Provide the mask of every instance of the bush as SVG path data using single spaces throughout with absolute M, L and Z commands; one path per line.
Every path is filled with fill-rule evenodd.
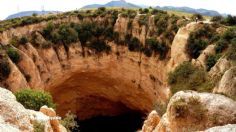
M 175 118 L 184 118 L 189 116 L 194 118 L 193 119 L 198 122 L 203 120 L 204 117 L 205 119 L 207 109 L 201 104 L 200 97 L 196 96 L 197 97 L 190 97 L 189 100 L 183 99 L 185 98 L 180 98 L 174 102 L 173 103 L 173 107 L 174 113 Z
M 198 58 L 198 57 L 201 53 L 201 51 L 205 49 L 207 47 L 208 43 L 206 40 L 199 39 L 193 38 L 190 34 L 190 38 L 188 39 L 188 43 L 186 48 L 187 48 L 186 50 L 190 57 L 194 58 L 194 59 Z
M 143 26 L 141 25 L 147 25 L 148 23 L 148 19 L 150 18 L 146 15 L 141 15 L 138 21 L 139 25 Z
M 9 62 L 6 60 L 8 59 L 2 58 L 0 60 L 0 80 L 4 80 L 8 78 L 10 74 L 11 70 Z
M 224 39 L 220 39 L 216 44 L 215 49 L 216 53 L 220 53 L 224 51 L 228 46 L 228 42 Z
M 11 60 L 16 64 L 19 62 L 21 58 L 20 55 L 16 49 L 10 47 L 10 48 L 7 49 L 7 53 Z
M 55 104 L 53 102 L 52 97 L 49 93 L 41 91 L 37 91 L 30 89 L 24 89 L 20 91 L 15 93 L 16 98 L 18 102 L 20 102 L 25 108 L 34 110 L 39 111 L 42 106 L 47 105 L 48 107 L 55 108 Z
M 189 36 L 186 48 L 186 50 L 190 57 L 194 58 L 195 60 L 201 53 L 201 51 L 205 49 L 209 43 L 211 41 L 212 41 L 213 36 L 217 35 L 216 34 L 215 27 L 214 29 L 211 25 L 205 24 L 204 24 L 195 31 L 190 33 L 190 36 Z
M 45 128 L 44 124 L 40 122 L 34 121 L 33 124 L 34 132 L 44 132 L 44 128 Z
M 141 51 L 142 46 L 140 41 L 138 41 L 140 40 L 135 37 L 132 37 L 128 43 L 128 49 L 131 51 Z
M 104 42 L 105 41 L 100 40 L 98 41 L 94 41 L 89 44 L 88 47 L 95 50 L 97 53 L 105 52 L 109 53 L 107 52 L 111 51 L 111 47 Z
M 63 24 L 59 26 L 59 30 L 58 32 L 61 37 L 60 37 L 62 42 L 65 44 L 67 44 L 67 45 L 71 43 L 79 41 L 78 40 L 78 34 L 75 30 L 75 29 L 72 28 L 68 25 Z
M 20 44 L 26 44 L 28 41 L 28 39 L 24 36 L 22 36 L 19 41 Z
M 191 18 L 191 19 L 195 21 L 197 17 L 197 20 L 203 20 L 203 16 L 200 14 L 193 14 Z
M 72 114 L 74 113 L 68 112 L 63 119 L 63 120 L 60 121 L 60 122 L 67 130 L 68 131 L 73 131 L 77 130 L 78 132 L 78 127 L 79 127 L 76 121 L 76 115 Z
M 213 16 L 211 20 L 212 22 L 216 22 L 221 23 L 222 22 L 224 18 L 221 16 Z
M 207 57 L 206 64 L 207 71 L 211 71 L 210 70 L 216 63 L 220 57 L 220 55 L 218 54 L 216 55 L 211 55 Z
M 208 83 L 210 83 L 210 82 L 207 77 L 207 73 L 202 69 L 198 68 L 194 66 L 189 62 L 184 62 L 184 63 L 178 66 L 173 72 L 169 73 L 168 79 L 168 83 L 171 87 L 171 90 L 172 94 L 182 90 L 193 90 L 201 92 L 204 91 L 208 92 L 214 87 Z

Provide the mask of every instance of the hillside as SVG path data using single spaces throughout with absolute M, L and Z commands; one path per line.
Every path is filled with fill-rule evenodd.
M 201 9 L 196 9 L 188 7 L 180 7 L 166 6 L 162 7 L 158 6 L 155 8 L 163 10 L 179 11 L 183 12 L 192 13 L 192 14 L 196 13 L 206 16 L 220 16 L 222 15 L 218 12 L 213 10 Z
M 21 12 L 14 14 L 13 14 L 7 17 L 6 20 L 9 19 L 17 18 L 27 16 L 32 16 L 34 14 L 40 15 L 54 13 L 58 13 L 58 11 L 23 11 L 25 12 Z
M 165 11 L 154 9 L 115 9 L 100 8 L 92 10 L 79 10 L 49 15 L 30 16 L 2 21 L 0 23 L 0 86 L 8 90 L 0 88 L 2 99 L 0 99 L 1 111 L 0 131 L 4 131 L 9 128 L 19 131 L 29 131 L 41 129 L 43 131 L 49 127 L 54 131 L 71 130 L 85 132 L 95 131 L 102 132 L 128 132 L 141 131 L 146 132 L 191 131 L 206 131 L 215 127 L 224 126 L 222 128 L 236 126 L 231 124 L 236 124 L 236 95 L 235 84 L 236 70 L 235 66 L 236 58 L 236 17 L 219 18 L 215 17 L 210 21 L 205 21 L 200 15 L 198 23 L 192 18 L 187 19 L 181 16 L 171 15 Z M 58 118 L 52 121 L 47 120 L 40 126 L 40 121 L 32 119 L 32 115 L 37 115 L 41 113 L 53 117 L 58 115 L 68 122 L 60 122 Z M 15 115 L 23 115 L 15 119 Z M 79 128 L 73 123 L 79 123 Z M 29 112 L 28 108 L 35 110 Z M 16 105 L 8 105 L 10 102 Z
M 140 8 L 142 7 L 131 3 L 128 3 L 128 2 L 121 0 L 113 0 L 115 1 L 111 1 L 103 5 L 96 4 L 88 5 L 81 8 L 83 9 L 92 8 L 107 7 L 116 7 L 131 8 Z

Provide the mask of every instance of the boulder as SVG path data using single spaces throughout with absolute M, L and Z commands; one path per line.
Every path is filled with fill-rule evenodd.
M 223 125 L 228 124 L 235 124 L 236 122 L 236 102 L 231 99 L 221 95 L 209 93 L 199 93 L 192 91 L 181 91 L 172 96 L 168 105 L 166 114 L 163 116 L 159 124 L 156 126 L 155 131 L 158 132 L 172 131 L 174 132 L 191 131 L 204 130 L 211 127 Z
M 214 88 L 213 92 L 216 93 L 222 93 L 230 97 L 236 97 L 236 67 L 233 67 L 231 68 L 225 72 L 219 83 L 219 85 L 215 88 Z
M 160 120 L 160 118 L 158 114 L 154 109 L 149 115 L 148 114 L 147 120 L 144 121 L 144 124 L 142 128 L 142 132 L 152 132 L 158 124 Z
M 230 124 L 223 126 L 219 126 L 208 129 L 203 132 L 235 132 L 236 130 L 236 124 Z
M 33 125 L 31 124 L 30 115 L 28 112 L 29 111 L 22 106 L 24 105 L 22 105 L 16 101 L 16 98 L 11 91 L 7 90 L 3 88 L 0 88 L 0 131 L 4 131 L 7 129 L 14 131 L 23 131 L 32 132 L 33 130 Z

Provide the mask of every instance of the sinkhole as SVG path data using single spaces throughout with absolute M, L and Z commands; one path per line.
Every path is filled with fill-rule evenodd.
M 134 132 L 141 129 L 144 121 L 144 115 L 141 113 L 134 111 L 132 112 L 130 112 L 115 116 L 100 116 L 94 117 L 90 119 L 82 120 L 77 120 L 78 124 L 79 124 L 79 131 L 82 132 Z M 74 130 L 74 132 L 78 131 L 78 130 Z
M 114 70 L 114 68 L 110 70 L 89 71 L 85 72 L 76 72 L 65 80 L 60 82 L 55 86 L 48 89 L 52 95 L 54 101 L 57 105 L 56 113 L 63 117 L 69 111 L 77 116 L 77 120 L 79 127 L 79 132 L 134 132 L 141 129 L 143 124 L 144 119 L 149 111 L 152 110 L 154 97 L 149 90 L 145 90 L 141 88 L 129 78 L 123 74 L 119 74 L 118 70 Z

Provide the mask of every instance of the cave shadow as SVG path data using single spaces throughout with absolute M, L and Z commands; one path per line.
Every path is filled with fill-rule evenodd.
M 129 112 L 116 116 L 100 116 L 85 120 L 81 121 L 78 118 L 77 121 L 79 125 L 79 130 L 79 131 L 82 132 L 134 132 L 141 129 L 143 124 L 144 119 L 144 115 L 142 113 L 138 112 Z M 77 132 L 78 130 L 74 130 L 73 132 Z

